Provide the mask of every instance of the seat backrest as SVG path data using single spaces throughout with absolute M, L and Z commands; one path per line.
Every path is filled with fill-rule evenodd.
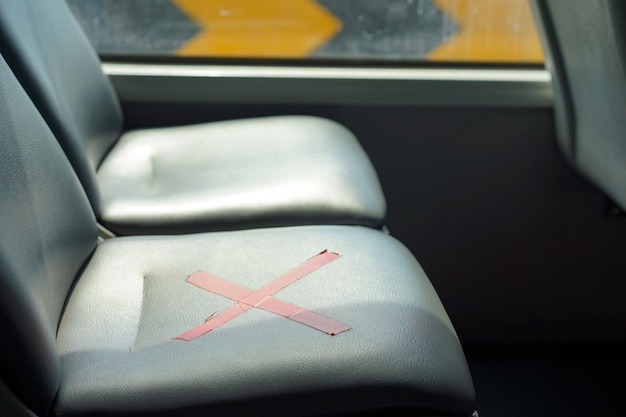
M 0 0 L 0 51 L 58 139 L 79 177 L 95 211 L 99 209 L 99 194 L 95 171 L 108 151 L 119 137 L 122 127 L 122 115 L 117 98 L 108 79 L 101 69 L 98 57 L 64 0 Z
M 559 144 L 567 158 L 576 168 L 626 210 L 626 2 L 619 0 L 531 0 L 546 57 L 546 64 L 552 75 L 555 93 L 555 114 Z
M 95 218 L 85 194 L 72 168 L 46 124 L 0 55 L 0 336 L 0 378 L 31 410 L 40 415 L 46 415 L 59 385 L 59 361 L 55 342 L 57 328 L 66 298 L 77 275 L 97 244 L 97 234 Z

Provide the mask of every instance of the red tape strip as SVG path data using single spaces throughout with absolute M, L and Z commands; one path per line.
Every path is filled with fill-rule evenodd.
M 321 267 L 341 256 L 336 253 L 325 250 L 322 252 L 276 278 L 256 291 L 233 283 L 201 271 L 195 273 L 188 277 L 186 281 L 202 289 L 238 302 L 218 314 L 212 315 L 203 323 L 173 338 L 189 341 L 211 331 L 233 319 L 251 308 L 255 307 L 281 316 L 324 332 L 333 336 L 350 329 L 351 327 L 322 315 L 272 297 L 272 295 Z

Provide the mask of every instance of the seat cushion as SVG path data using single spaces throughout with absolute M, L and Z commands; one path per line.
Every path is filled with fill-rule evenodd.
M 381 227 L 385 218 L 386 205 L 375 170 L 354 136 L 342 126 L 328 120 L 313 117 L 294 116 L 240 120 L 180 127 L 133 131 L 124 135 L 99 168 L 98 174 L 102 197 L 100 217 L 104 224 L 118 234 L 176 233 L 258 227 L 312 224 L 352 224 Z
M 398 408 L 439 415 L 470 415 L 474 410 L 474 392 L 465 359 L 454 330 L 432 286 L 413 257 L 397 240 L 371 228 L 352 226 L 308 226 L 163 237 L 155 236 L 114 238 L 101 243 L 75 287 L 61 321 L 57 339 L 61 363 L 62 381 L 53 411 L 57 416 L 216 415 L 294 416 Z M 187 277 L 199 270 L 255 291 L 324 249 L 339 253 L 341 257 L 315 270 L 275 294 L 275 298 L 328 317 L 352 328 L 334 336 L 255 307 L 190 342 L 172 338 L 202 323 L 208 317 L 235 304 L 230 300 L 186 282 Z

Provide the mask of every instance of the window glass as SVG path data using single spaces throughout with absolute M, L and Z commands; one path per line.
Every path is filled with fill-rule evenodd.
M 543 59 L 527 0 L 66 0 L 100 53 L 111 54 L 147 54 L 173 56 L 232 58 L 416 61 L 426 60 L 433 61 L 504 62 L 539 63 Z

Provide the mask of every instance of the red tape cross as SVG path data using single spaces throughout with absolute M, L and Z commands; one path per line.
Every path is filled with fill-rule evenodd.
M 314 312 L 272 297 L 277 292 L 292 284 L 303 277 L 338 258 L 339 254 L 325 250 L 322 252 L 276 278 L 256 291 L 238 285 L 201 271 L 195 273 L 188 277 L 186 281 L 202 289 L 238 302 L 218 314 L 212 315 L 203 323 L 175 337 L 174 339 L 190 341 L 211 331 L 233 319 L 253 307 L 276 314 L 324 332 L 333 336 L 350 329 L 351 327 Z

